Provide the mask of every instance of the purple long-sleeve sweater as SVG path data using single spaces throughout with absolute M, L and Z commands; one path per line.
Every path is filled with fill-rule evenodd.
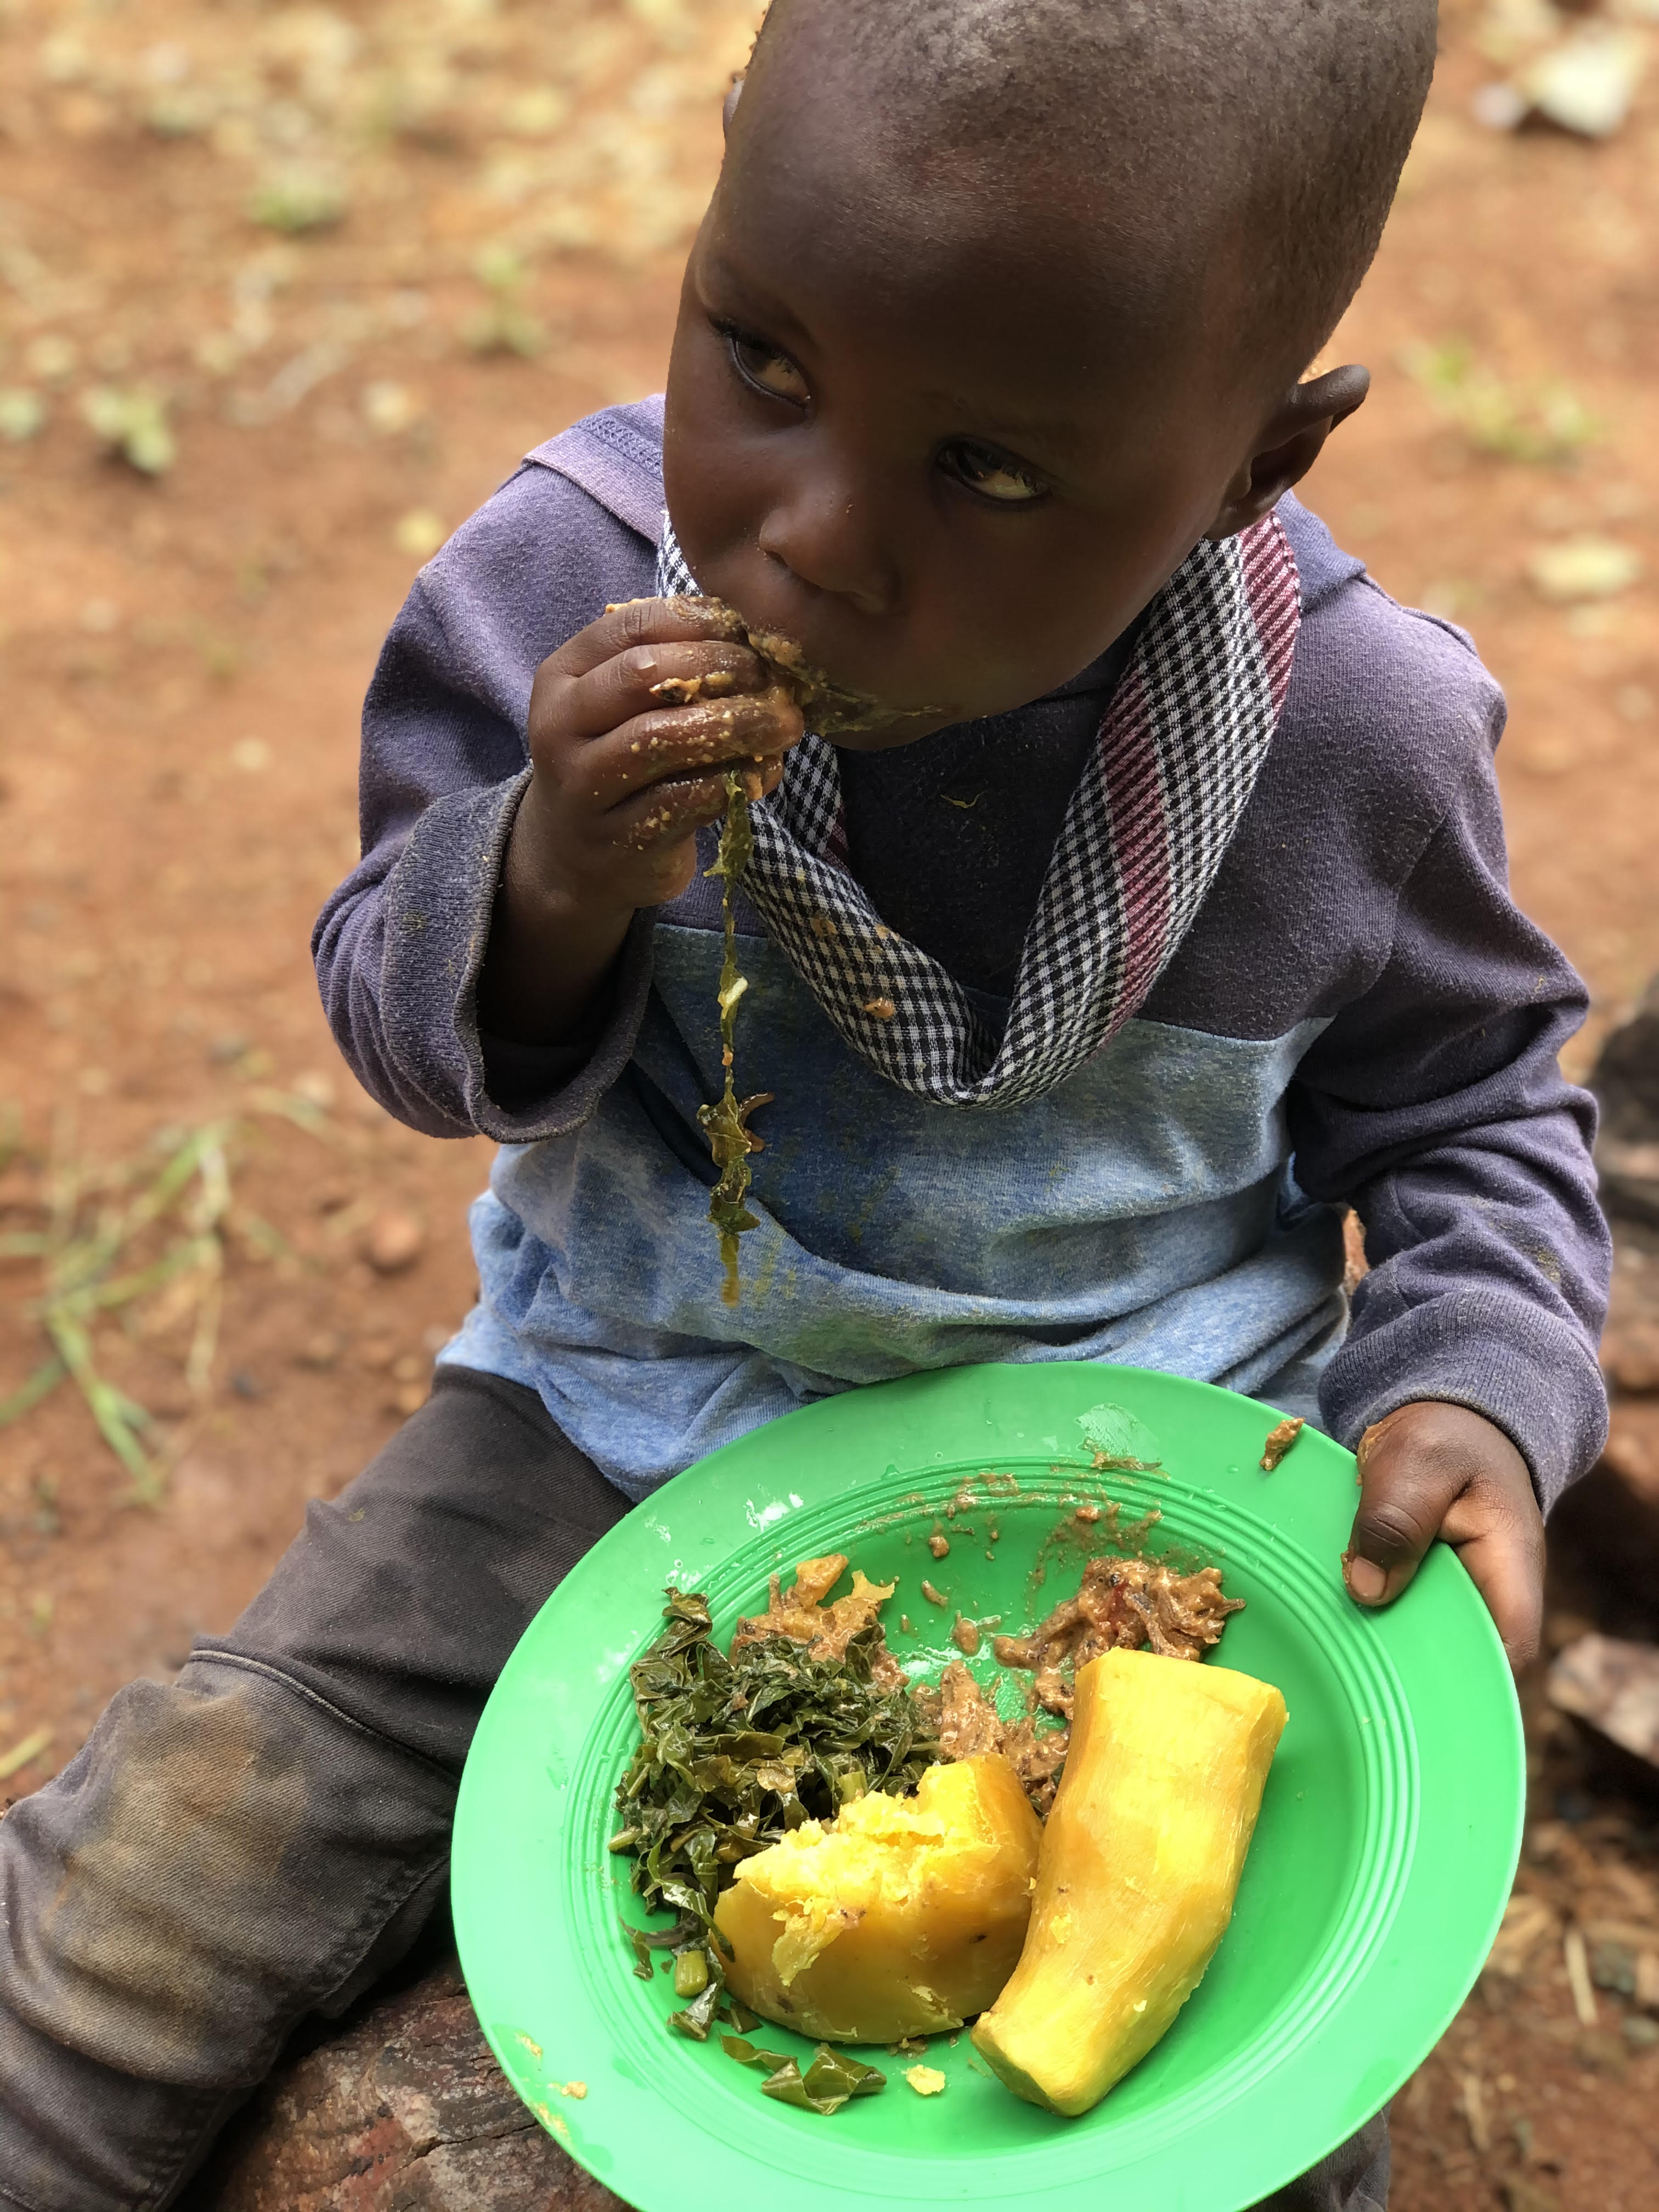
M 1556 1064 L 1584 1008 L 1577 976 L 1510 899 L 1493 765 L 1502 699 L 1462 632 L 1394 604 L 1293 499 L 1280 507 L 1300 574 L 1304 613 L 1286 702 L 1255 792 L 1195 922 L 1139 1012 L 1079 1071 L 1029 1106 L 993 1115 L 934 1105 L 893 1088 L 850 1049 L 745 910 L 744 1085 L 778 1093 L 757 1169 L 741 1306 L 722 1305 L 697 1105 L 719 1092 L 717 897 L 705 881 L 633 926 L 603 1033 L 578 1048 L 526 1050 L 480 1038 L 475 996 L 505 844 L 526 774 L 526 717 L 536 665 L 610 602 L 650 592 L 661 512 L 659 401 L 595 416 L 538 450 L 422 573 L 382 653 L 364 714 L 362 860 L 321 915 L 314 949 L 333 1030 L 366 1086 L 398 1116 L 430 1134 L 489 1133 L 504 1147 L 472 1218 L 482 1297 L 446 1357 L 524 1381 L 614 1480 L 636 1497 L 708 1449 L 816 1394 L 962 1360 L 1094 1357 L 1186 1372 L 1313 1413 L 1343 1441 L 1411 1398 L 1444 1398 L 1486 1413 L 1516 1441 L 1547 1506 L 1600 1450 L 1606 1407 L 1595 1354 L 1610 1258 L 1589 1155 L 1593 1107 Z M 955 871 L 902 878 L 905 817 L 1024 749 L 1029 769 L 999 786 L 981 903 L 1034 899 L 1076 755 L 1077 724 L 1115 680 L 1109 660 L 1049 702 L 927 743 L 903 788 L 847 786 L 854 866 L 876 899 L 905 897 L 905 929 L 981 987 L 1008 964 L 1007 927 L 976 929 Z M 1363 1218 L 1372 1271 L 1346 1301 L 1339 1216 L 1352 1203 Z M 915 820 L 918 846 L 945 817 Z

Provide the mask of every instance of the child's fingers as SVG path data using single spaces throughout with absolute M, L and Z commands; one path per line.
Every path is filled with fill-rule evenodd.
M 699 598 L 642 599 L 614 605 L 561 646 L 544 665 L 574 679 L 634 647 L 721 641 L 744 647 L 742 625 L 730 611 Z
M 1362 1437 L 1358 1453 L 1361 1500 L 1343 1564 L 1347 1587 L 1358 1602 L 1371 1607 L 1390 1603 L 1407 1586 L 1432 1541 L 1441 1536 L 1455 1546 L 1489 1606 L 1513 1661 L 1521 1664 L 1536 1646 L 1542 1582 L 1542 1527 L 1525 1462 L 1506 1434 L 1467 1407 L 1420 1401 L 1398 1409 Z
M 802 726 L 799 711 L 778 693 L 767 693 L 665 709 L 637 716 L 609 735 L 584 745 L 568 766 L 569 784 L 585 806 L 605 814 L 627 806 L 642 793 L 656 794 L 669 784 L 703 784 L 727 764 L 775 761 L 799 738 Z
M 1389 1603 L 1407 1586 L 1439 1530 L 1444 1513 L 1461 1485 L 1460 1479 L 1442 1467 L 1435 1456 L 1413 1454 L 1406 1438 L 1390 1433 L 1388 1420 L 1365 1431 L 1358 1452 L 1361 1498 L 1343 1565 L 1350 1592 L 1363 1604 Z
M 537 703 L 538 710 L 556 716 L 562 731 L 577 738 L 598 738 L 611 732 L 636 716 L 694 702 L 717 704 L 722 699 L 764 692 L 769 680 L 759 660 L 746 646 L 720 640 L 634 644 L 580 675 L 550 674 Z
M 716 775 L 668 781 L 654 784 L 612 811 L 607 821 L 614 842 L 644 854 L 678 843 L 723 816 L 728 802 L 724 772 Z M 781 776 L 782 763 L 775 757 L 764 762 L 749 763 L 749 796 L 763 796 L 774 790 Z
M 1544 1534 L 1541 1518 L 1534 1504 L 1529 1512 L 1515 1510 L 1505 1499 L 1476 1501 L 1467 1497 L 1453 1506 L 1441 1533 L 1455 1547 L 1491 1612 L 1512 1667 L 1518 1670 L 1537 1656 L 1541 1637 L 1543 1603 Z

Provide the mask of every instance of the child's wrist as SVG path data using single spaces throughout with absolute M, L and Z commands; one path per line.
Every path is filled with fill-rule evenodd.
M 532 1044 L 559 1044 L 593 1027 L 597 1001 L 637 910 L 632 904 L 571 884 L 515 847 L 509 847 L 477 992 L 480 1026 L 505 1039 Z

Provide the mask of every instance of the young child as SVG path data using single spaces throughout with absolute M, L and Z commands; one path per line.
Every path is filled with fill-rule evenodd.
M 0 1826 L 0 2203 L 36 2212 L 165 2206 L 302 2016 L 338 2011 L 405 1949 L 442 1894 L 455 1784 L 480 1706 L 517 1636 L 562 1572 L 636 1499 L 712 1447 L 822 1392 L 963 1361 L 1080 1358 L 1144 1364 L 1250 1390 L 1361 1447 L 1362 1492 L 1345 1573 L 1357 1603 L 1389 1603 L 1437 1534 L 1458 1547 L 1517 1661 L 1535 1644 L 1544 1509 L 1596 1455 L 1605 1413 L 1595 1350 L 1608 1264 L 1588 1152 L 1591 1107 L 1556 1068 L 1583 1004 L 1577 980 L 1509 900 L 1492 759 L 1502 703 L 1462 633 L 1395 605 L 1289 494 L 1367 387 L 1357 367 L 1306 374 L 1372 255 L 1433 64 L 1430 0 L 779 0 L 732 112 L 723 178 L 690 263 L 665 401 L 605 410 L 544 447 L 422 574 L 383 654 L 364 721 L 363 861 L 328 905 L 315 949 L 335 1032 L 369 1091 L 417 1129 L 502 1141 L 473 1224 L 482 1297 L 441 1363 L 431 1401 L 301 1537 L 229 1636 L 203 1639 L 175 1685 L 129 1687 L 65 1772 Z M 725 1304 L 698 1107 L 720 1095 L 714 830 L 732 762 L 764 786 L 744 891 L 739 1079 L 764 1104 L 738 1303 Z M 880 707 L 836 744 L 816 733 L 696 592 L 718 597 Z M 1380 2120 L 1273 2203 L 1377 2212 L 1388 2186 Z M 1363 1218 L 1372 1272 L 1345 1304 L 1340 1211 Z

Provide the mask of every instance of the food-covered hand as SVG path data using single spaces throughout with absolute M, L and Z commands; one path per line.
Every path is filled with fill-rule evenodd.
M 1538 1650 L 1543 1600 L 1544 1529 L 1526 1461 L 1504 1431 L 1471 1409 L 1436 1400 L 1403 1405 L 1364 1432 L 1358 1449 L 1361 1501 L 1343 1563 L 1347 1588 L 1356 1601 L 1368 1607 L 1386 1605 L 1407 1587 L 1437 1536 L 1455 1547 L 1492 1614 L 1513 1667 L 1523 1666 Z
M 495 1034 L 533 1042 L 557 1042 L 579 1030 L 638 909 L 673 898 L 689 885 L 695 866 L 695 832 L 726 810 L 725 769 L 736 763 L 752 769 L 755 796 L 775 787 L 785 753 L 801 736 L 801 714 L 787 690 L 746 644 L 736 617 L 703 600 L 635 600 L 610 608 L 540 665 L 532 691 L 526 732 L 532 772 L 511 834 L 480 989 L 480 1021 Z

